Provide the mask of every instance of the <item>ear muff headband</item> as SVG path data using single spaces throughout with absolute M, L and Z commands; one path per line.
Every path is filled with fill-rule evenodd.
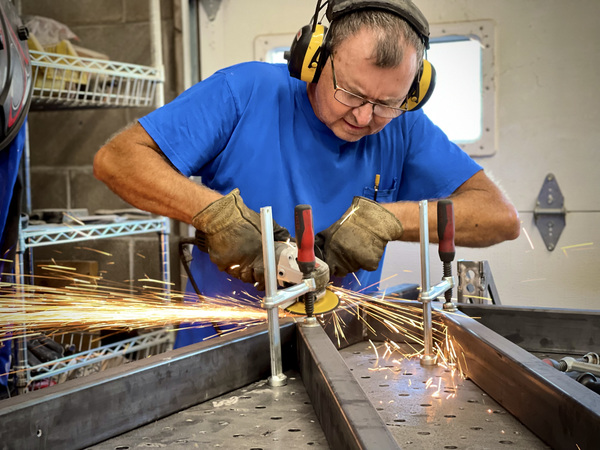
M 341 16 L 356 11 L 366 9 L 377 9 L 389 12 L 400 17 L 408 23 L 420 37 L 426 48 L 429 48 L 429 25 L 427 20 L 421 11 L 414 4 L 412 0 L 329 0 L 327 3 L 326 16 L 330 23 L 331 23 Z
M 423 63 L 419 72 L 412 85 L 408 96 L 405 103 L 408 111 L 413 111 L 421 108 L 425 104 L 432 94 L 435 86 L 436 76 L 435 68 L 427 60 L 423 60 Z

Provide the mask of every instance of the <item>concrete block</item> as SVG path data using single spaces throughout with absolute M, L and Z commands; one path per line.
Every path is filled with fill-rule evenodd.
M 32 167 L 31 172 L 31 187 L 32 209 L 64 208 L 68 208 L 68 175 L 67 171 L 63 170 L 50 171 L 46 170 L 36 170 Z
M 39 266 L 38 261 L 55 260 L 58 265 L 62 261 L 95 261 L 98 266 L 98 273 L 102 278 L 101 284 L 106 285 L 110 284 L 116 287 L 128 289 L 132 286 L 140 287 L 144 286 L 143 278 L 149 278 L 155 280 L 162 280 L 160 256 L 160 247 L 158 234 L 149 233 L 145 235 L 105 239 L 96 239 L 83 242 L 46 246 L 32 249 L 34 258 L 34 266 Z M 179 273 L 178 259 L 175 246 L 171 244 L 171 280 L 176 284 L 172 290 L 181 290 L 178 285 Z M 164 288 L 164 286 L 159 283 L 153 283 L 148 285 Z
M 158 234 L 154 235 L 149 234 L 144 238 L 139 237 L 134 240 L 134 253 L 133 257 L 134 267 L 134 278 L 137 280 L 148 278 L 158 280 L 162 279 L 161 270 L 160 247 Z M 163 288 L 161 284 L 152 283 L 151 286 Z
M 133 258 L 134 264 L 134 278 L 138 280 L 146 278 L 150 278 L 156 280 L 162 280 L 162 266 L 160 248 L 160 241 L 158 235 L 155 237 L 149 234 L 147 239 L 139 237 L 134 240 L 134 254 Z M 182 289 L 179 282 L 180 274 L 179 257 L 177 252 L 178 240 L 176 236 L 171 235 L 169 238 L 169 251 L 170 279 L 173 284 L 170 290 L 180 292 Z M 158 283 L 147 284 L 159 288 L 164 288 L 165 286 Z M 140 281 L 140 285 L 145 284 Z
M 124 110 L 126 113 L 126 123 L 130 124 L 136 121 L 140 118 L 148 114 L 153 111 L 157 107 L 152 106 L 151 107 L 137 108 L 128 108 Z
M 123 6 L 124 10 L 124 18 L 125 22 L 135 22 L 148 21 L 150 20 L 149 5 L 149 1 L 131 0 L 124 0 Z M 174 3 L 172 0 L 161 0 L 160 5 L 161 20 L 172 19 Z
M 72 278 L 68 278 L 64 273 L 58 274 L 52 270 L 54 268 L 46 266 L 58 265 L 74 269 L 74 274 L 81 275 L 80 280 L 91 281 L 91 277 L 98 277 L 98 263 L 95 259 L 81 260 L 54 259 L 44 260 L 37 258 L 34 267 L 34 273 L 37 278 L 35 282 L 35 286 L 44 286 L 56 288 L 64 288 L 73 283 Z M 54 278 L 55 274 L 59 276 Z
M 148 22 L 132 23 L 125 25 L 121 23 L 113 23 L 101 25 L 87 26 L 74 26 L 73 31 L 81 38 L 81 46 L 106 54 L 113 61 L 145 65 L 150 65 L 151 61 L 151 55 L 150 51 L 151 39 L 150 28 Z
M 177 90 L 177 78 L 180 74 L 176 67 L 181 66 L 181 48 L 175 48 L 173 44 L 173 36 L 174 32 L 172 22 L 163 25 L 162 32 L 163 37 L 162 40 L 163 61 L 165 74 L 164 75 L 165 80 L 164 84 L 165 102 L 169 102 L 182 92 Z
M 95 179 L 91 168 L 88 170 L 83 170 L 71 171 L 69 179 L 71 190 L 71 203 L 74 208 L 87 208 L 91 214 L 100 209 L 115 209 L 130 208 L 131 206 L 115 194 L 103 183 Z
M 102 284 L 115 283 L 115 287 L 129 288 L 130 270 L 129 272 L 131 247 L 129 238 L 97 239 L 82 242 L 76 242 L 40 247 L 33 249 L 34 266 L 39 261 L 54 259 L 57 263 L 62 260 L 65 261 L 96 261 L 98 265 L 98 273 L 103 279 Z
M 31 166 L 52 166 L 65 167 L 86 165 L 91 166 L 96 152 L 109 138 L 128 124 L 126 109 L 94 109 L 92 110 L 62 111 L 42 112 L 32 112 L 29 117 L 29 131 L 31 158 Z
M 123 11 L 122 0 L 105 0 L 101 1 L 91 0 L 55 0 L 43 2 L 36 0 L 21 0 L 21 10 L 23 15 L 36 15 L 51 18 L 64 24 L 70 27 L 81 24 L 97 23 L 123 22 Z M 149 2 L 139 2 L 147 6 Z

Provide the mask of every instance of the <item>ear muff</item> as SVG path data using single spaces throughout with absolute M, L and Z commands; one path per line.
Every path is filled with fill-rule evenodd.
M 405 103 L 408 111 L 413 111 L 421 108 L 431 96 L 434 91 L 436 74 L 435 69 L 428 60 L 423 60 L 422 65 L 411 87 Z
M 323 54 L 323 42 L 326 36 L 327 28 L 319 23 L 314 26 L 308 24 L 298 31 L 291 46 L 289 51 L 285 56 L 288 61 L 288 69 L 291 76 L 307 82 L 317 82 L 326 58 Z

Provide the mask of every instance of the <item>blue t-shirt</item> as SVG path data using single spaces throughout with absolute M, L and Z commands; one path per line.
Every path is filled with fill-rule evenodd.
M 286 65 L 249 62 L 223 69 L 189 89 L 173 101 L 139 120 L 141 124 L 173 164 L 186 176 L 200 176 L 203 184 L 224 194 L 237 187 L 247 206 L 258 212 L 265 206 L 271 206 L 276 222 L 294 234 L 294 207 L 298 204 L 308 204 L 312 206 L 315 232 L 323 230 L 340 218 L 350 205 L 354 196 L 373 198 L 375 175 L 381 174 L 377 202 L 414 201 L 447 197 L 481 168 L 420 111 L 406 113 L 393 120 L 379 133 L 365 137 L 356 142 L 348 142 L 339 138 L 317 118 L 308 99 L 306 83 L 290 77 Z M 195 249 L 191 268 L 202 294 L 210 296 L 237 295 L 245 291 L 252 295 L 259 295 L 252 286 L 230 277 L 216 268 L 207 255 Z M 379 282 L 382 264 L 375 272 L 360 271 L 337 282 L 350 289 L 359 290 Z

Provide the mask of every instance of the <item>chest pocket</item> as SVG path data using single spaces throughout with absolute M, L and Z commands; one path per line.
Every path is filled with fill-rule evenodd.
M 381 203 L 393 202 L 396 198 L 396 194 L 398 190 L 398 178 L 394 177 L 390 186 L 389 182 L 386 189 L 385 180 L 381 180 L 379 188 L 377 192 L 377 196 L 375 199 L 375 191 L 374 186 L 368 186 L 364 187 L 362 195 L 367 198 L 374 200 Z

